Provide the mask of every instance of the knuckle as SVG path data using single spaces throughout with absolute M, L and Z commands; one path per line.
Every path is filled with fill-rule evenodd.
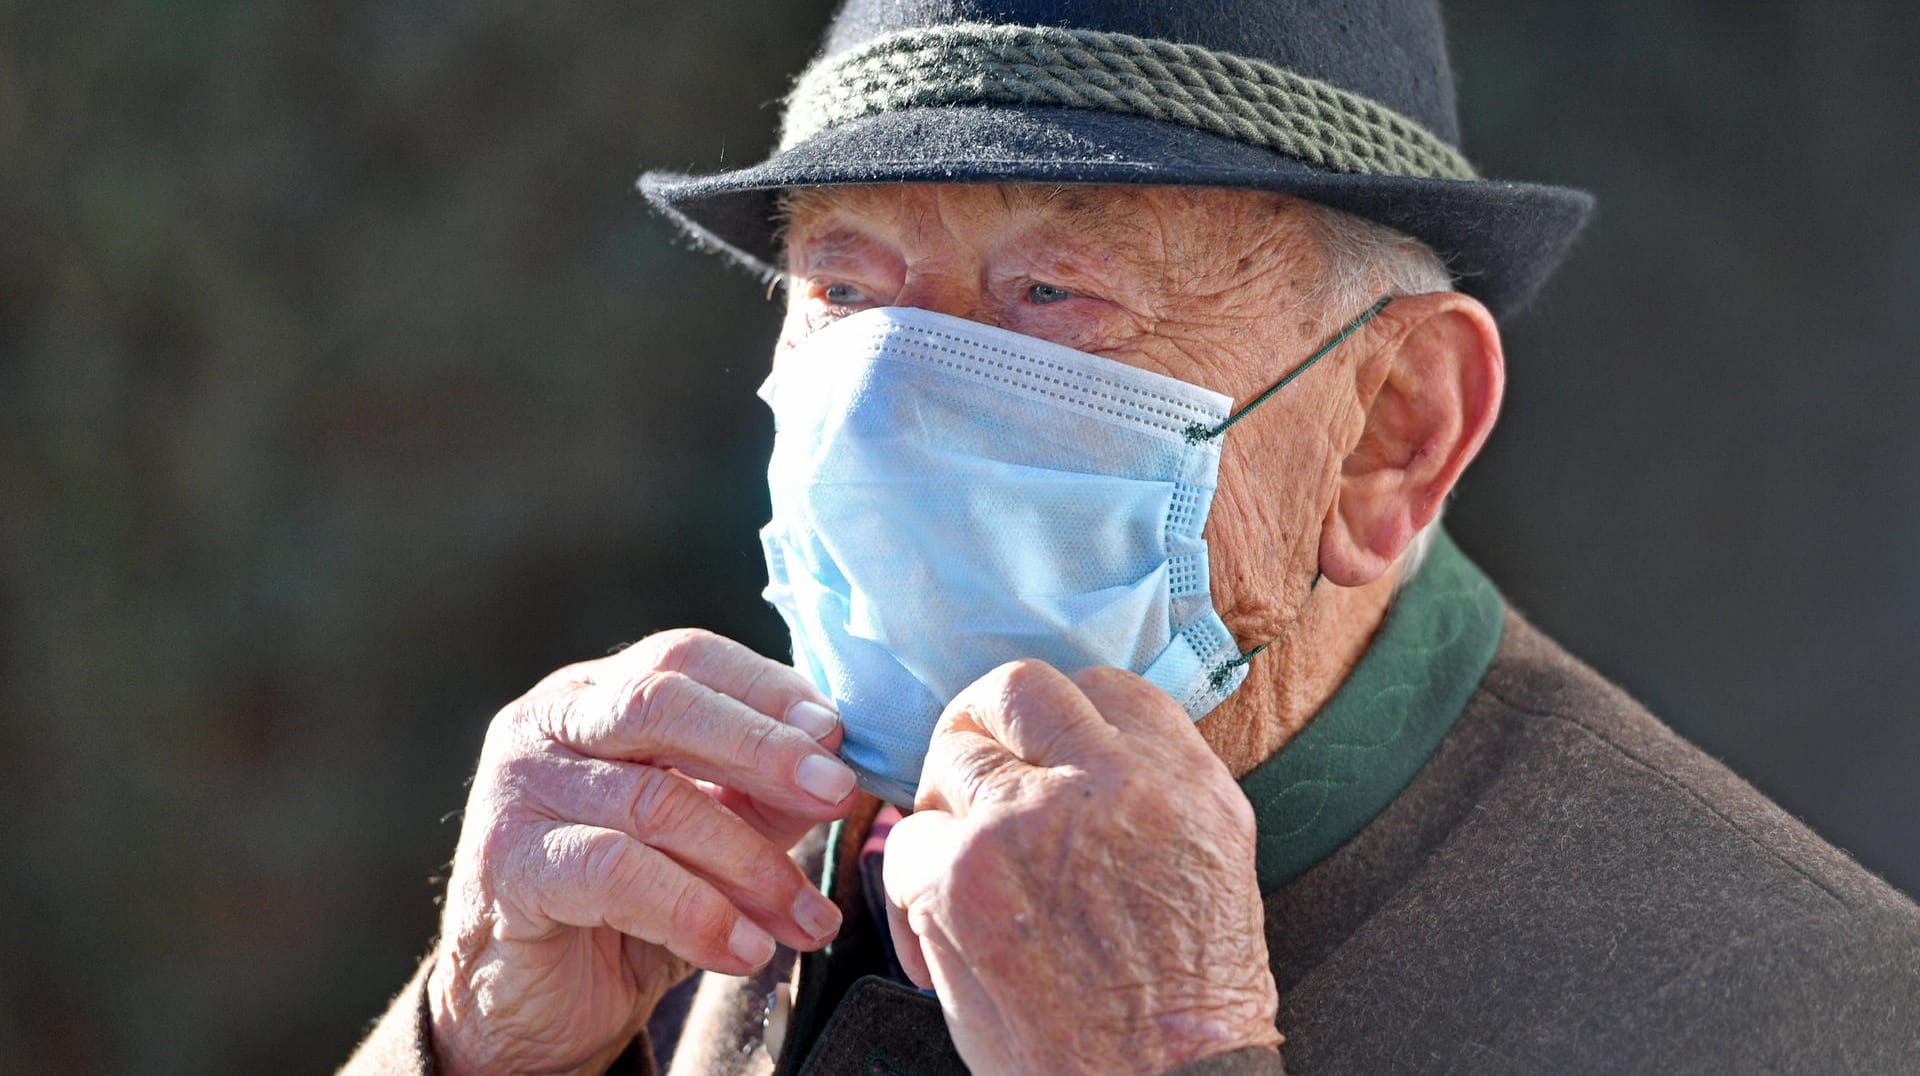
M 474 778 L 474 792 L 468 807 L 469 813 L 497 817 L 510 815 L 519 806 L 538 800 L 538 787 L 550 780 L 550 761 L 536 754 L 509 750 L 483 761 Z
M 698 628 L 677 628 L 653 634 L 630 649 L 644 657 L 649 664 L 657 668 L 676 671 L 683 668 L 704 649 L 714 644 L 718 638 L 714 633 Z
M 1066 703 L 1079 692 L 1068 678 L 1051 664 L 1035 659 L 1022 659 L 1005 664 L 990 673 L 986 685 L 989 690 L 990 705 L 1005 711 L 1039 708 L 1043 710 Z
M 763 843 L 751 856 L 746 871 L 746 884 L 755 893 L 772 898 L 781 906 L 786 906 L 791 896 L 803 883 L 803 877 L 798 867 L 787 856 Z
M 763 658 L 752 663 L 746 681 L 739 687 L 738 698 L 753 706 L 763 693 L 771 694 L 776 688 L 777 682 L 775 678 L 777 666 Z
M 530 693 L 500 709 L 489 724 L 483 743 L 483 756 L 503 751 L 509 751 L 538 731 L 541 724 L 537 715 L 540 704 L 540 696 Z
M 736 758 L 746 768 L 757 772 L 763 770 L 772 757 L 778 755 L 785 738 L 782 733 L 784 727 L 767 722 L 753 722 L 745 724 L 740 733 L 735 752 Z
M 579 857 L 579 872 L 585 880 L 605 880 L 618 885 L 628 884 L 638 875 L 634 855 L 635 845 L 615 833 L 603 831 L 584 838 Z
M 683 674 L 671 670 L 653 669 L 642 675 L 630 685 L 627 692 L 629 700 L 627 708 L 629 716 L 646 726 L 654 728 L 670 727 L 684 717 L 694 698 L 692 681 Z
M 1003 778 L 1006 771 L 1006 756 L 998 750 L 976 742 L 963 740 L 949 747 L 944 756 L 946 764 L 945 775 L 962 802 L 977 806 L 982 806 L 1000 801 L 1014 791 Z
M 1098 666 L 1081 670 L 1071 678 L 1074 685 L 1102 711 L 1117 708 L 1138 717 L 1152 717 L 1190 727 L 1192 723 L 1179 703 L 1164 691 L 1140 675 L 1124 669 L 1110 666 Z M 1206 750 L 1203 740 L 1199 747 Z
M 679 887 L 674 897 L 669 918 L 675 937 L 717 945 L 724 951 L 734 916 L 729 908 L 713 894 L 691 879 Z
M 678 778 L 664 771 L 648 769 L 639 779 L 628 813 L 634 835 L 644 841 L 688 829 L 693 822 L 704 798 Z
M 1035 659 L 1019 659 L 1002 665 L 991 673 L 1008 693 L 1023 693 L 1056 683 L 1062 675 L 1048 663 Z
M 553 741 L 567 742 L 580 733 L 573 709 L 579 696 L 571 692 L 552 690 L 536 690 L 525 695 L 499 712 L 490 726 L 486 749 L 523 754 L 536 744 Z
M 1129 671 L 1113 666 L 1091 666 L 1078 671 L 1069 678 L 1076 686 L 1087 692 L 1136 693 L 1142 688 L 1151 686 L 1145 679 Z

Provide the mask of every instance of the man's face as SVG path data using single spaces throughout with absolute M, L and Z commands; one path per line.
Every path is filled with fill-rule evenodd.
M 838 318 L 869 307 L 914 306 L 998 326 L 1215 389 L 1244 405 L 1308 356 L 1331 329 L 1359 312 L 1318 310 L 1309 299 L 1325 272 L 1325 254 L 1294 202 L 1281 197 L 1248 192 L 1169 188 L 913 185 L 803 191 L 794 199 L 788 229 L 789 306 L 775 362 L 806 336 Z M 1235 426 L 1225 437 L 1218 494 L 1206 528 L 1215 606 L 1244 649 L 1271 639 L 1290 624 L 1315 570 L 1320 532 L 1343 456 L 1362 419 L 1353 403 L 1351 365 L 1337 353 Z M 1274 686 L 1256 676 L 1207 722 L 1233 726 L 1238 707 L 1257 706 Z

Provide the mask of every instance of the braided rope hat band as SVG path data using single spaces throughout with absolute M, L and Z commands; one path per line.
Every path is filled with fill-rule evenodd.
M 900 184 L 1023 184 L 1227 189 L 1280 194 L 1362 218 L 1424 243 L 1442 258 L 1459 288 L 1503 316 L 1521 307 L 1565 256 L 1594 204 L 1591 196 L 1565 187 L 1478 177 L 1462 154 L 1453 76 L 1439 0 L 840 0 L 814 61 L 790 88 L 779 147 L 765 159 L 704 174 L 651 171 L 639 183 L 647 199 L 696 242 L 772 279 L 786 260 L 779 200 L 793 189 Z
M 1315 168 L 1350 174 L 1470 180 L 1477 176 L 1462 154 L 1413 120 L 1364 97 L 1261 61 L 1199 46 L 1084 29 L 963 23 L 897 31 L 815 64 L 802 75 L 789 98 L 780 147 L 787 150 L 824 131 L 859 118 L 913 108 L 991 104 L 1065 107 L 1139 116 L 1180 125 L 1293 157 Z

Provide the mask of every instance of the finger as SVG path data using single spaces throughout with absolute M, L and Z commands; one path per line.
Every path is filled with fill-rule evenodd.
M 836 752 L 843 734 L 834 702 L 789 665 L 767 658 L 735 641 L 698 629 L 678 629 L 656 634 L 604 658 L 571 664 L 554 671 L 537 683 L 530 693 L 634 678 L 636 670 L 662 669 L 682 672 L 764 714 L 799 728 Z
M 723 974 L 745 975 L 765 965 L 775 952 L 774 937 L 739 912 L 712 884 L 694 875 L 661 852 L 615 830 L 590 826 L 561 824 L 542 831 L 533 842 L 521 872 L 524 906 L 535 928 L 545 924 L 584 928 L 607 928 L 664 947 L 694 965 Z
M 1072 680 L 1050 665 L 1036 660 L 1021 660 L 999 666 L 967 687 L 950 703 L 944 716 L 965 716 L 1017 758 L 1033 766 L 1056 766 L 1097 741 L 1107 738 L 1111 732 L 1097 710 Z
M 916 795 L 916 809 L 933 808 L 964 816 L 978 802 L 1006 789 L 1008 777 L 1030 767 L 1047 767 L 1081 760 L 1118 735 L 1072 682 L 1050 666 L 1038 661 L 1017 661 L 996 668 L 966 688 L 947 706 L 932 735 Z
M 1181 732 L 1193 729 L 1194 722 L 1181 705 L 1165 692 L 1142 677 L 1120 668 L 1098 666 L 1081 669 L 1069 678 L 1104 720 L 1126 734 L 1190 736 L 1204 747 L 1196 732 Z
M 570 691 L 557 703 L 532 710 L 546 736 L 585 755 L 679 768 L 688 775 L 739 789 L 775 809 L 818 821 L 837 816 L 855 792 L 853 772 L 804 731 L 773 719 L 683 673 L 650 668 L 634 680 L 599 684 Z
M 707 795 L 740 818 L 751 828 L 778 848 L 789 849 L 819 822 L 812 818 L 778 810 L 741 791 L 701 780 L 696 783 Z M 860 800 L 858 794 L 841 805 L 833 817 L 844 818 L 854 810 Z
M 887 906 L 887 923 L 896 956 L 904 973 L 913 984 L 923 989 L 932 989 L 934 985 L 932 975 L 918 935 L 911 929 L 905 909 L 890 902 Z
M 934 980 L 915 921 L 926 926 L 937 886 L 951 871 L 962 830 L 959 820 L 940 810 L 927 810 L 914 812 L 897 822 L 888 836 L 882 863 L 882 879 L 886 897 L 888 925 L 898 959 L 910 979 L 921 988 L 933 988 Z
M 695 779 L 695 783 L 704 792 L 745 821 L 757 832 L 781 848 L 790 848 L 807 832 L 822 821 L 845 817 L 859 800 L 857 795 L 844 800 L 827 819 L 820 819 L 815 812 L 794 813 L 762 801 L 743 791 L 710 781 Z M 794 725 L 815 738 L 826 751 L 836 754 L 844 739 L 844 728 L 837 714 L 828 711 L 807 700 L 794 703 L 786 718 L 786 724 Z
M 786 945 L 799 950 L 815 950 L 836 934 L 841 918 L 838 908 L 811 884 L 790 857 L 741 819 L 682 777 L 670 772 L 638 765 L 577 758 L 564 762 L 565 780 L 542 780 L 544 805 L 563 820 L 618 830 L 663 853 L 719 888 L 733 904 Z
M 1028 766 L 990 735 L 968 712 L 949 713 L 940 720 L 930 741 L 915 794 L 913 817 L 926 812 L 941 812 L 964 817 L 1009 789 Z
M 811 700 L 804 699 L 794 703 L 782 717 L 783 722 L 798 729 L 811 737 L 830 753 L 837 753 L 844 739 L 844 726 L 838 713 Z
M 817 717 L 810 725 L 789 719 L 798 703 L 807 703 L 838 723 L 834 702 L 791 666 L 768 658 L 731 639 L 699 629 L 678 629 L 649 636 L 608 660 L 629 673 L 654 669 L 681 673 L 767 716 L 795 724 L 822 740 L 828 732 Z

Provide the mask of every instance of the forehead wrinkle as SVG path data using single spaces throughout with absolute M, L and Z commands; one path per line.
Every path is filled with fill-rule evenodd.
M 1140 219 L 1144 211 L 1141 192 L 1116 187 L 1016 185 L 1010 188 L 1016 200 L 1037 215 L 1076 234 L 1107 236 L 1115 232 L 1136 235 L 1143 231 Z
M 1287 197 L 1206 190 L 1092 185 L 998 184 L 961 190 L 926 184 L 940 197 L 916 199 L 906 183 L 790 189 L 780 200 L 791 243 L 795 224 L 803 228 L 808 258 L 842 256 L 873 234 L 863 224 L 893 220 L 923 251 L 929 238 L 965 240 L 965 227 L 947 235 L 944 226 L 968 219 L 967 206 L 994 206 L 1012 222 L 1027 218 L 1016 230 L 1038 241 L 1060 268 L 1121 269 L 1150 274 L 1139 285 L 1192 296 L 1220 298 L 1276 271 L 1292 276 L 1318 268 Z M 950 222 L 949 209 L 960 211 Z
M 1291 199 L 1260 194 L 1181 188 L 1032 187 L 1028 195 L 1046 214 L 1050 224 L 1067 229 L 1080 253 L 1093 255 L 1103 262 L 1119 260 L 1153 276 L 1140 282 L 1164 291 L 1163 299 L 1181 295 L 1194 299 L 1225 300 L 1274 272 L 1294 273 L 1302 268 L 1299 229 L 1290 209 Z
M 1025 184 L 984 185 L 995 191 L 1003 207 L 1011 213 L 1024 211 L 1079 230 L 1096 233 L 1112 227 L 1138 232 L 1144 192 L 1119 187 Z M 909 183 L 788 188 L 776 201 L 775 222 L 786 227 L 825 215 L 870 216 L 898 210 L 907 200 Z M 917 185 L 938 188 L 940 184 Z
M 856 255 L 871 243 L 870 239 L 851 226 L 840 224 L 807 236 L 801 252 L 803 263 L 810 268 L 823 264 L 846 260 Z
M 775 204 L 774 219 L 782 239 L 790 240 L 793 228 L 799 225 L 814 226 L 823 221 L 846 221 L 875 215 L 875 204 L 881 200 L 887 188 L 881 186 L 843 186 L 803 187 L 788 188 L 780 193 Z
M 798 259 L 804 258 L 804 268 L 810 270 L 825 263 L 855 259 L 871 251 L 875 238 L 869 224 L 886 213 L 882 203 L 889 187 L 849 186 L 843 187 L 803 187 L 784 190 L 776 204 L 776 218 L 788 265 L 793 267 Z

